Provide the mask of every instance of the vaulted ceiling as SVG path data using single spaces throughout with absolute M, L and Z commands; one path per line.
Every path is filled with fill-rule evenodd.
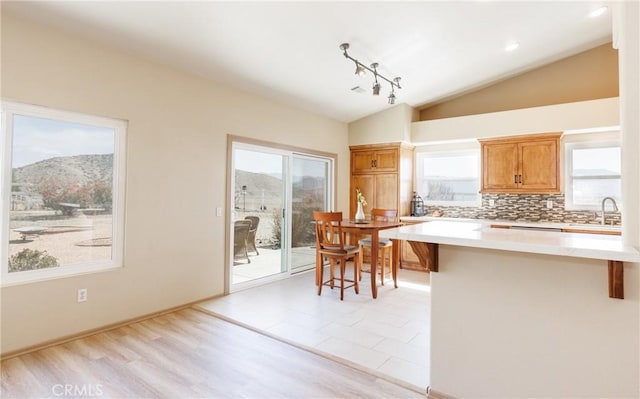
M 164 2 L 88 1 L 2 2 L 3 9 L 185 70 L 236 88 L 318 113 L 342 121 L 349 122 L 387 108 L 390 85 L 384 82 L 379 97 L 371 94 L 372 74 L 361 77 L 354 74 L 355 64 L 344 57 L 338 46 L 344 42 L 350 43 L 349 54 L 367 66 L 374 62 L 379 63 L 378 71 L 389 79 L 400 75 L 402 89 L 397 91 L 397 103 L 405 103 L 418 108 L 517 74 L 611 41 L 611 17 L 608 12 L 595 19 L 588 14 L 604 4 L 600 1 L 541 1 L 495 2 L 477 1 L 369 2 Z M 514 51 L 505 51 L 505 46 L 515 40 L 521 45 Z

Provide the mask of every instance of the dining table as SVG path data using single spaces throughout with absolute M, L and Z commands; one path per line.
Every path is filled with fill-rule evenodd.
M 371 235 L 371 288 L 373 299 L 377 298 L 377 269 L 379 249 L 379 236 L 378 234 L 380 230 L 388 229 L 398 227 L 404 224 L 399 221 L 393 221 L 371 220 L 357 221 L 350 219 L 346 219 L 341 222 L 342 231 L 356 236 L 363 235 Z M 397 288 L 397 277 L 400 259 L 400 240 L 392 240 L 393 249 L 391 263 L 392 278 L 394 283 L 394 287 Z

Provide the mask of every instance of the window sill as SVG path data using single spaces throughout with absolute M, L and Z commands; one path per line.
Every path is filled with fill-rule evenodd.
M 63 278 L 72 277 L 81 275 L 112 271 L 117 269 L 121 269 L 123 265 L 110 263 L 106 264 L 100 263 L 70 266 L 63 266 L 59 268 L 51 269 L 45 269 L 5 274 L 0 285 L 2 288 L 41 282 Z

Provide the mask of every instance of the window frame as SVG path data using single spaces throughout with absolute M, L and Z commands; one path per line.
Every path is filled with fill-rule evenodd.
M 10 101 L 2 100 L 0 107 L 1 122 L 0 133 L 0 140 L 4 145 L 4 149 L 0 151 L 0 203 L 2 226 L 0 230 L 0 275 L 2 287 L 36 282 L 90 273 L 107 271 L 123 267 L 124 250 L 124 225 L 125 221 L 126 153 L 127 132 L 128 122 L 124 120 L 97 116 Z M 41 269 L 10 273 L 8 271 L 10 205 L 13 147 L 13 115 L 18 115 L 50 119 L 67 122 L 110 128 L 114 129 L 114 145 L 112 211 L 112 244 L 111 259 L 93 261 L 54 268 Z
M 481 160 L 480 147 L 476 148 L 453 149 L 439 150 L 429 150 L 416 152 L 415 160 L 416 166 L 416 181 L 415 190 L 422 198 L 424 175 L 424 159 L 430 157 L 449 157 L 475 155 L 477 159 L 477 164 L 478 176 L 476 176 L 479 186 L 481 175 Z M 438 201 L 428 200 L 423 197 L 424 205 L 427 206 L 447 206 L 470 207 L 480 207 L 482 204 L 482 198 L 478 190 L 475 201 Z
M 599 139 L 601 140 L 582 141 L 568 142 L 564 144 L 564 159 L 565 163 L 564 172 L 564 178 L 565 210 L 576 211 L 597 211 L 601 210 L 600 205 L 576 205 L 574 201 L 573 188 L 573 180 L 576 179 L 572 174 L 573 168 L 573 150 L 586 149 L 611 148 L 621 148 L 621 140 L 617 139 Z M 619 175 L 580 176 L 577 180 L 588 179 L 612 179 L 616 178 L 622 180 L 622 170 Z M 621 209 L 623 204 L 619 204 Z

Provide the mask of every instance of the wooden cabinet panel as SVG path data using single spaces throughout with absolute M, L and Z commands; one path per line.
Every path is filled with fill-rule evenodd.
M 351 159 L 352 173 L 365 173 L 373 170 L 374 151 L 353 151 L 351 155 Z
M 482 185 L 483 189 L 517 189 L 517 183 L 516 175 L 518 174 L 518 148 L 516 143 L 496 143 L 498 144 L 484 145 L 482 149 L 483 168 L 482 173 L 483 183 Z
M 375 170 L 379 172 L 396 172 L 398 169 L 398 161 L 399 163 L 398 151 L 396 148 L 391 150 L 380 150 L 375 152 L 374 165 Z
M 559 176 L 557 155 L 558 151 L 558 140 L 549 140 L 547 141 L 538 141 L 521 143 L 519 147 L 520 171 L 520 188 L 527 190 L 532 189 L 546 189 L 559 190 Z
M 527 193 L 536 194 L 559 193 L 560 189 L 559 151 L 561 133 L 546 134 L 512 137 L 501 139 L 480 140 L 482 151 L 482 182 L 481 193 Z
M 399 152 L 397 148 L 393 148 L 389 149 L 363 150 L 352 151 L 351 158 L 351 167 L 352 173 L 368 173 L 377 172 L 381 173 L 392 172 L 397 172 L 399 168 Z
M 375 208 L 394 209 L 398 209 L 398 174 L 385 174 L 383 175 L 375 175 Z

